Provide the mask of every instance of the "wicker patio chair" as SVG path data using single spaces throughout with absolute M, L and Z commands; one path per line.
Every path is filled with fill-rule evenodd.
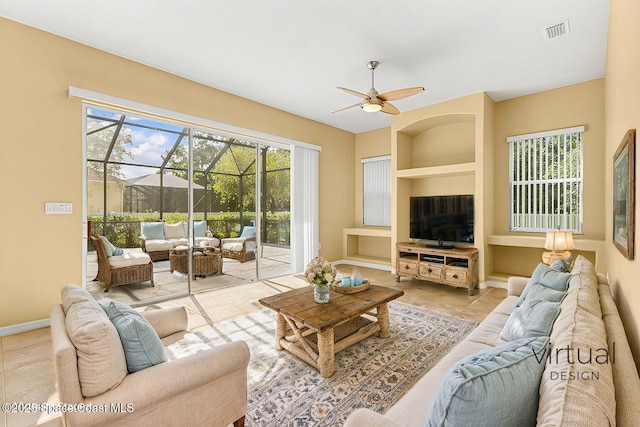
M 145 254 L 148 260 L 147 263 L 122 267 L 113 267 L 110 263 L 102 239 L 98 236 L 90 236 L 91 241 L 96 249 L 98 261 L 98 273 L 94 281 L 99 281 L 105 283 L 105 293 L 112 287 L 127 284 L 132 284 L 146 281 L 150 281 L 152 287 L 155 286 L 153 276 L 153 264 L 150 258 Z

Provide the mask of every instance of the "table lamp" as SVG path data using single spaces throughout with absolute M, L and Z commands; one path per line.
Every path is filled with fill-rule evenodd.
M 563 260 L 571 257 L 571 252 L 568 251 L 575 248 L 572 231 L 556 229 L 552 230 L 548 230 L 546 233 L 545 249 L 552 251 L 550 252 L 543 252 L 542 257 L 542 262 L 549 265 L 556 260 Z

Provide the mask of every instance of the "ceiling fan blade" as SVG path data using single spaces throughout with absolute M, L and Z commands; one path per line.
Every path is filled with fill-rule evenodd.
M 396 90 L 384 93 L 377 96 L 380 99 L 384 101 L 389 101 L 401 99 L 417 94 L 425 90 L 423 87 L 416 87 L 412 88 L 408 88 Z
M 341 87 L 338 87 L 338 89 L 339 89 L 350 94 L 357 96 L 364 99 L 370 99 L 368 95 L 364 94 L 361 93 L 356 91 Z
M 389 114 L 396 115 L 400 113 L 400 111 L 393 105 L 391 103 L 385 102 L 382 107 L 381 112 L 383 112 Z
M 332 114 L 335 113 L 342 111 L 358 106 L 360 106 L 360 103 L 358 103 L 353 105 L 337 110 L 332 112 Z

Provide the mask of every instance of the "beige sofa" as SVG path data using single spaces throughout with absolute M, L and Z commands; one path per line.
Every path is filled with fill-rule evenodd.
M 249 349 L 243 341 L 233 342 L 212 348 L 187 331 L 187 314 L 184 307 L 179 307 L 146 311 L 141 314 L 155 330 L 168 360 L 128 374 L 128 366 L 120 336 L 104 310 L 87 291 L 76 286 L 66 286 L 62 292 L 62 304 L 52 306 L 50 311 L 51 331 L 59 401 L 76 411 L 61 411 L 66 426 L 94 426 L 117 425 L 143 426 L 160 425 L 191 425 L 226 426 L 232 423 L 237 427 L 243 426 L 247 407 L 247 368 L 249 360 Z
M 637 426 L 640 419 L 640 380 L 618 312 L 605 276 L 596 274 L 592 264 L 579 255 L 572 270 L 566 297 L 562 300 L 560 313 L 553 324 L 550 340 L 553 349 L 563 348 L 583 349 L 582 359 L 589 360 L 585 354 L 591 349 L 595 358 L 587 364 L 570 363 L 562 356 L 546 361 L 539 388 L 539 398 L 536 424 L 547 426 L 569 425 L 578 426 Z M 478 327 L 430 370 L 397 402 L 383 415 L 367 409 L 357 409 L 348 418 L 344 426 L 353 427 L 368 426 L 398 427 L 425 426 L 440 385 L 450 368 L 463 358 L 505 343 L 500 337 L 501 331 L 514 309 L 519 296 L 527 283 L 527 279 L 514 277 L 508 280 L 508 295 Z M 488 392 L 486 399 L 491 399 L 493 392 Z M 485 420 L 477 420 L 478 425 L 484 425 Z

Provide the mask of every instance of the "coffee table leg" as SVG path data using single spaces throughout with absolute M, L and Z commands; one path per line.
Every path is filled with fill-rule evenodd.
M 335 358 L 334 351 L 334 332 L 333 327 L 325 331 L 317 333 L 318 347 L 318 368 L 322 377 L 327 378 L 332 376 L 335 371 L 335 364 L 334 362 Z
M 376 313 L 377 317 L 377 321 L 380 327 L 380 330 L 378 334 L 379 338 L 383 338 L 384 339 L 389 338 L 390 334 L 390 330 L 389 315 L 388 307 L 386 303 L 385 303 L 377 307 Z
M 281 344 L 280 345 L 280 340 L 285 337 L 286 332 L 287 328 L 287 322 L 282 314 L 278 313 L 277 318 L 275 346 L 276 350 L 282 350 L 283 348 Z

